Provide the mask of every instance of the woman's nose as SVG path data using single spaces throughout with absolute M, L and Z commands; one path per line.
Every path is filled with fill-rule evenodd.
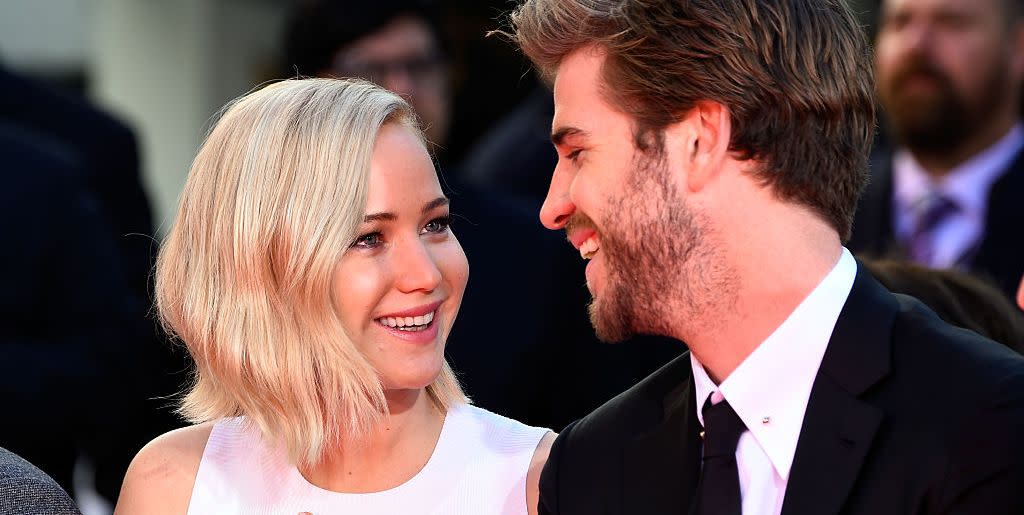
M 433 254 L 421 240 L 417 239 L 401 245 L 397 250 L 397 282 L 396 286 L 400 291 L 408 293 L 419 291 L 429 292 L 435 290 L 442 280 L 442 274 Z

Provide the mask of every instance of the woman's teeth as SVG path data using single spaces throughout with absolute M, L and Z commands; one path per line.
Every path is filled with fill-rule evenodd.
M 596 235 L 590 237 L 581 244 L 579 248 L 580 253 L 583 259 L 588 260 L 592 258 L 600 248 Z
M 376 320 L 383 325 L 400 330 L 413 332 L 425 330 L 428 325 L 433 321 L 436 312 L 430 312 L 425 315 L 413 317 L 383 317 Z

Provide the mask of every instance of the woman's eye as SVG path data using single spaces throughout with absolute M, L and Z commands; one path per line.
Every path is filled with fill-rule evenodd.
M 450 216 L 446 215 L 446 216 L 435 218 L 426 224 L 423 229 L 423 233 L 443 233 L 449 228 L 451 221 Z
M 382 242 L 382 236 L 380 232 L 376 232 L 358 236 L 352 246 L 352 247 L 361 248 L 377 248 Z

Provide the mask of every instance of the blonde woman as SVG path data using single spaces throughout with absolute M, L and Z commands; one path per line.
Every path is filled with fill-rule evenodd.
M 537 480 L 554 434 L 470 406 L 443 357 L 445 341 L 458 311 L 469 272 L 466 257 L 448 226 L 448 207 L 410 107 L 401 98 L 365 82 L 315 79 L 278 82 L 229 104 L 195 159 L 173 227 L 161 251 L 157 267 L 157 304 L 164 325 L 185 343 L 195 362 L 195 380 L 180 409 L 195 425 L 162 435 L 141 450 L 128 471 L 117 507 L 117 513 L 510 514 L 536 513 Z M 508 324 L 511 313 L 495 313 L 495 328 Z

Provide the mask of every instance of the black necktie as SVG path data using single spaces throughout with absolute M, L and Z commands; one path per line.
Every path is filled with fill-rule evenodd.
M 735 454 L 738 440 L 747 427 L 725 400 L 713 405 L 710 396 L 702 409 L 704 422 L 704 439 L 701 476 L 698 488 L 696 509 L 693 515 L 741 515 L 741 497 L 737 465 Z

